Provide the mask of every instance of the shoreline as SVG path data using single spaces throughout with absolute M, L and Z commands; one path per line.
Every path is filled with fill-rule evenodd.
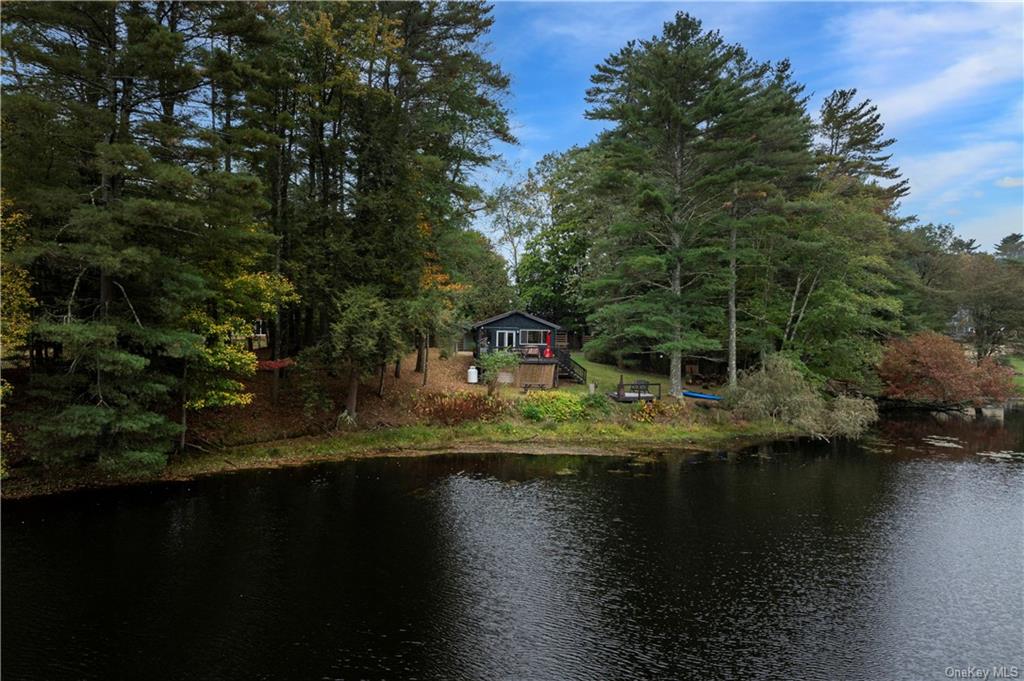
M 95 467 L 64 473 L 59 477 L 48 477 L 38 469 L 20 469 L 0 483 L 0 500 L 17 501 L 90 490 L 125 488 L 154 483 L 185 482 L 204 477 L 248 470 L 269 470 L 362 459 L 441 456 L 447 454 L 488 454 L 546 456 L 627 456 L 654 455 L 668 451 L 697 453 L 719 450 L 733 451 L 760 444 L 797 437 L 800 433 L 764 424 L 713 427 L 643 424 L 629 428 L 605 423 L 514 424 L 504 423 L 474 423 L 461 426 L 409 426 L 370 431 L 354 431 L 271 441 L 172 459 L 162 471 L 149 474 L 126 474 L 104 473 Z

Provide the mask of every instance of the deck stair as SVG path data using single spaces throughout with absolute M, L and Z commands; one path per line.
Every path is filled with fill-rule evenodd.
M 559 368 L 559 376 L 564 377 L 571 378 L 577 382 L 583 384 L 587 383 L 587 370 L 572 358 L 568 349 L 560 348 L 555 348 L 553 352 Z

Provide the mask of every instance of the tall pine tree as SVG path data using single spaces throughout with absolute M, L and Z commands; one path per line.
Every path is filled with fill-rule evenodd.
M 5 124 L 17 133 L 5 152 L 4 188 L 29 211 L 28 239 L 17 255 L 36 275 L 39 310 L 33 329 L 33 393 L 37 399 L 34 434 L 38 456 L 95 460 L 114 467 L 160 465 L 182 427 L 167 418 L 175 405 L 182 414 L 190 407 L 245 401 L 240 382 L 231 378 L 252 369 L 253 360 L 228 341 L 282 285 L 258 271 L 258 257 L 267 244 L 254 216 L 262 190 L 255 177 L 234 171 L 224 162 L 224 147 L 211 143 L 199 121 L 205 109 L 197 95 L 207 84 L 200 46 L 212 39 L 214 21 L 224 6 L 153 3 L 28 3 L 5 6 L 4 47 L 10 63 L 8 87 L 4 89 Z

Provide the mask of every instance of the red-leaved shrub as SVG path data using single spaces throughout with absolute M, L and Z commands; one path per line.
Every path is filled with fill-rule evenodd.
M 1012 369 L 1000 366 L 989 357 L 976 365 L 967 358 L 962 347 L 949 337 L 933 332 L 923 332 L 904 339 L 894 340 L 887 344 L 879 369 L 879 375 L 885 385 L 884 394 L 891 398 L 923 403 L 953 405 L 1005 401 L 1015 390 Z
M 508 406 L 507 402 L 496 397 L 465 391 L 457 391 L 449 393 L 435 392 L 422 392 L 415 398 L 414 411 L 419 415 L 429 421 L 446 425 L 454 425 L 468 421 L 480 420 L 485 421 L 495 418 L 507 410 Z

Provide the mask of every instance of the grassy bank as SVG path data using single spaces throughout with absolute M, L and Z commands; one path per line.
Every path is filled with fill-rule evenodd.
M 660 383 L 664 393 L 668 392 L 668 377 L 660 374 L 647 373 L 628 368 L 621 371 L 615 366 L 597 363 L 587 360 L 583 352 L 573 352 L 571 357 L 587 370 L 587 383 L 596 383 L 600 392 L 607 392 L 615 390 L 620 380 L 620 374 L 625 384 L 641 381 L 646 381 L 650 383 Z M 587 386 L 569 381 L 564 381 L 561 387 L 572 392 L 584 392 L 588 390 Z
M 1019 393 L 1024 394 L 1024 356 L 1014 356 L 1009 358 L 1009 361 L 1016 373 L 1015 380 Z
M 791 436 L 791 432 L 768 423 L 675 425 L 652 423 L 622 423 L 584 421 L 561 423 L 526 423 L 518 421 L 504 421 L 494 423 L 476 422 L 455 426 L 411 425 L 369 430 L 358 430 L 290 439 L 200 453 L 173 459 L 163 471 L 147 475 L 102 473 L 93 468 L 63 471 L 58 475 L 48 475 L 41 469 L 22 469 L 3 482 L 3 498 L 17 498 L 48 494 L 81 488 L 100 487 L 161 480 L 187 480 L 198 476 L 238 470 L 276 467 L 377 456 L 420 456 L 449 451 L 595 455 L 632 454 L 669 449 L 702 450 L 739 447 L 757 442 Z

